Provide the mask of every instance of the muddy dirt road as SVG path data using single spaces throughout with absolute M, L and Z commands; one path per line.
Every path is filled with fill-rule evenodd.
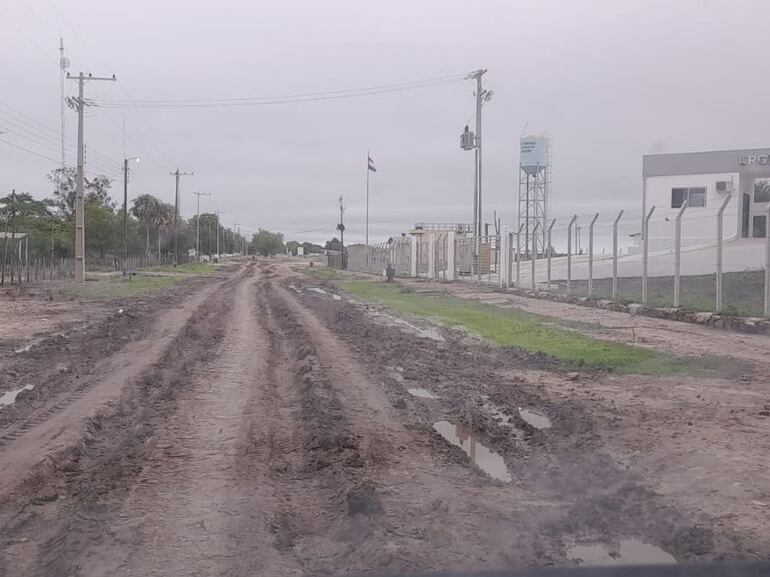
M 498 349 L 443 329 L 421 331 L 335 293 L 287 262 L 247 263 L 224 277 L 192 289 L 177 307 L 164 311 L 122 346 L 106 350 L 78 390 L 76 376 L 63 371 L 45 401 L 46 387 L 35 387 L 40 399 L 29 409 L 0 415 L 0 575 L 291 575 L 369 573 L 624 562 L 654 562 L 768 558 L 767 521 L 755 516 L 749 524 L 698 506 L 715 494 L 687 500 L 682 493 L 661 491 L 659 472 L 623 459 L 608 429 L 609 407 L 563 390 L 588 386 L 555 372 L 547 358 Z M 637 422 L 610 423 L 616 437 L 644 446 L 651 441 Z

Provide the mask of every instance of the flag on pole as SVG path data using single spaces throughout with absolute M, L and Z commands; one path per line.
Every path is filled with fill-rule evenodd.
M 373 172 L 377 172 L 377 170 L 374 164 L 374 162 L 370 155 L 369 157 L 368 155 L 368 170 Z

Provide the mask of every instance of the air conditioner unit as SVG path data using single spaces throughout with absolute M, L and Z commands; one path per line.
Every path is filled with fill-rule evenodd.
M 732 191 L 732 181 L 716 181 L 716 191 L 723 194 Z

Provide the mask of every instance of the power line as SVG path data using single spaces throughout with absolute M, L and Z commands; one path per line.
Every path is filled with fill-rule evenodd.
M 44 159 L 57 163 L 59 162 L 59 160 L 51 158 L 36 152 L 15 144 L 2 139 L 0 139 L 0 142 L 7 145 L 25 152 Z
M 25 113 L 0 101 L 0 105 L 11 112 L 0 110 L 0 115 L 10 119 L 8 122 L 15 122 L 21 124 L 24 128 L 38 132 L 40 136 L 56 142 L 56 146 L 60 146 L 60 132 L 38 121 Z M 94 151 L 91 154 L 100 158 L 110 165 L 114 164 L 117 166 L 120 162 L 104 154 Z M 67 138 L 66 143 L 70 148 L 75 149 L 76 143 L 72 138 Z
M 202 102 L 226 102 L 268 100 L 292 98 L 326 96 L 338 94 L 404 87 L 427 84 L 436 82 L 453 81 L 459 81 L 464 79 L 467 75 L 453 75 L 436 78 L 380 85 L 356 89 L 341 89 L 333 91 L 321 91 L 264 97 L 226 98 L 196 99 L 177 99 L 155 100 L 136 100 L 134 102 L 157 103 L 178 103 L 180 104 Z M 135 100 L 120 101 L 114 102 L 130 102 Z
M 330 100 L 369 96 L 458 83 L 465 79 L 466 75 L 455 75 L 446 77 L 356 89 L 350 89 L 322 92 L 314 92 L 280 96 L 237 98 L 181 100 L 107 100 L 97 101 L 98 106 L 106 108 L 217 108 L 239 106 L 248 106 L 269 105 Z
M 7 132 L 18 136 L 38 146 L 50 151 L 58 153 L 60 151 L 59 147 L 43 140 L 35 135 L 26 134 L 10 128 Z M 90 164 L 101 171 L 112 171 L 115 167 L 108 163 L 98 159 L 94 159 Z M 15 128 L 17 128 L 10 123 L 6 123 Z M 0 123 L 6 122 L 0 119 Z M 70 148 L 68 152 L 73 152 Z
M 304 230 L 285 233 L 284 232 L 285 236 L 316 232 L 326 232 L 334 230 L 336 230 L 331 227 L 330 228 L 329 226 L 321 228 Z
M 78 32 L 71 24 L 61 11 L 55 6 L 51 0 L 46 0 L 47 4 L 55 11 L 58 16 L 83 44 L 87 44 L 86 43 L 82 36 Z
M 168 154 L 160 152 L 156 145 L 157 142 L 162 142 L 167 149 L 171 148 L 167 141 L 155 130 L 148 119 L 141 117 L 155 138 L 147 138 L 146 134 L 129 117 L 127 121 L 132 131 L 144 137 L 142 144 L 142 158 L 154 163 L 159 167 L 176 164 L 176 162 L 171 162 Z M 79 33 L 72 23 L 56 5 L 52 0 L 46 0 L 46 2 L 59 19 L 60 23 L 60 30 L 62 24 L 68 28 L 74 35 L 80 43 L 82 47 L 88 49 L 89 45 L 83 35 Z M 90 50 L 89 55 L 96 55 L 96 59 L 107 69 L 114 68 L 106 63 L 103 58 L 99 58 L 99 50 Z M 125 86 L 122 82 L 116 82 L 117 87 L 130 98 L 133 96 L 128 92 Z M 108 159 L 112 163 L 119 162 L 112 159 Z
M 15 130 L 7 130 L 7 133 L 16 135 L 44 149 L 55 153 L 59 153 L 59 148 L 35 137 L 26 134 L 20 133 Z M 89 164 L 98 170 L 106 172 L 113 171 L 114 167 L 103 161 L 97 159 L 89 163 Z
M 20 27 L 13 22 L 6 16 L 0 13 L 0 19 L 6 22 L 9 26 L 13 28 L 22 36 L 32 45 L 40 51 L 47 59 L 51 59 L 51 55 L 33 39 Z

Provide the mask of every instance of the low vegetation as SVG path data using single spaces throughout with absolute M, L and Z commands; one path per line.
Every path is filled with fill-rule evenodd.
M 170 265 L 155 266 L 142 269 L 151 272 L 163 272 L 183 274 L 196 274 L 200 275 L 213 273 L 214 269 L 213 265 L 206 263 L 184 263 L 176 266 Z
M 406 289 L 395 283 L 331 279 L 339 288 L 364 299 L 377 302 L 403 313 L 428 317 L 450 326 L 462 327 L 500 346 L 519 347 L 530 352 L 546 353 L 571 365 L 629 373 L 652 374 L 671 374 L 694 368 L 692 362 L 648 349 L 596 339 L 553 325 L 551 319 L 516 310 L 504 309 L 439 293 L 425 294 Z
M 131 277 L 113 276 L 98 278 L 90 278 L 83 284 L 72 284 L 62 289 L 65 293 L 75 296 L 102 299 L 114 299 L 138 296 L 156 292 L 172 285 L 179 281 L 179 277 L 169 276 L 153 276 L 135 275 Z

